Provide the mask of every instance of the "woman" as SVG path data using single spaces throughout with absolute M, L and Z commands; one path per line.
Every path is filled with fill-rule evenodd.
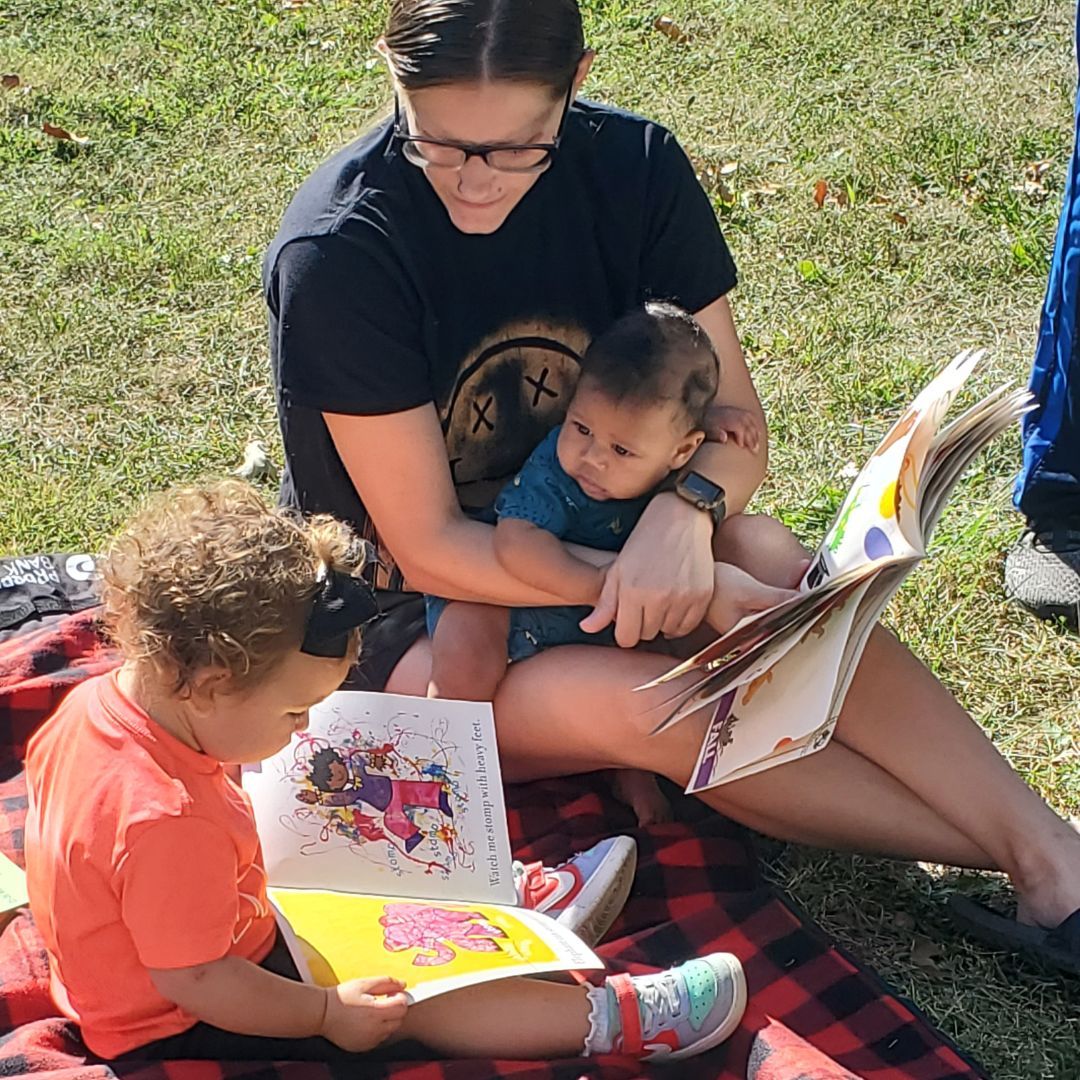
M 666 298 L 696 313 L 722 359 L 719 403 L 761 412 L 725 297 L 736 282 L 735 266 L 693 169 L 669 132 L 645 120 L 575 99 L 591 65 L 575 0 L 394 0 L 379 50 L 392 72 L 396 115 L 316 170 L 294 199 L 265 261 L 273 362 L 287 462 L 283 498 L 306 511 L 331 511 L 362 527 L 371 523 L 409 586 L 439 596 L 513 606 L 566 603 L 565 598 L 524 586 L 501 571 L 481 509 L 562 415 L 583 347 L 606 323 L 650 297 Z M 723 814 L 783 839 L 1009 872 L 1020 899 L 1019 919 L 1053 929 L 1080 909 L 1080 837 L 1018 778 L 945 689 L 890 635 L 879 629 L 870 641 L 831 745 L 817 755 L 704 793 L 704 799 Z M 705 443 L 688 466 L 703 509 L 673 491 L 656 495 L 611 568 L 590 628 L 614 621 L 619 648 L 561 647 L 512 666 L 494 701 L 506 776 L 515 780 L 608 767 L 643 767 L 685 783 L 702 736 L 704 714 L 648 740 L 658 700 L 631 690 L 671 665 L 660 652 L 629 649 L 638 642 L 684 636 L 696 628 L 716 582 L 751 607 L 767 586 L 714 561 L 719 555 L 754 572 L 754 552 L 741 549 L 736 515 L 766 474 L 765 441 L 755 453 L 731 443 Z M 387 615 L 365 641 L 367 684 L 394 692 L 424 693 L 431 665 L 420 603 L 399 592 L 386 600 Z M 1079 915 L 1068 949 L 1080 968 Z

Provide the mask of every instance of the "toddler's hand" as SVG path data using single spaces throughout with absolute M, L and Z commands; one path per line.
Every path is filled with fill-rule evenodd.
M 723 443 L 732 440 L 739 446 L 756 453 L 759 448 L 763 431 L 758 418 L 748 410 L 730 406 L 713 406 L 708 411 L 706 423 L 708 440 Z
M 404 991 L 405 984 L 399 980 L 387 977 L 378 977 L 351 980 L 326 990 L 327 998 L 326 1012 L 320 1034 L 340 1048 L 350 1052 L 368 1051 L 379 1045 L 399 1028 L 407 1012 L 408 1004 Z

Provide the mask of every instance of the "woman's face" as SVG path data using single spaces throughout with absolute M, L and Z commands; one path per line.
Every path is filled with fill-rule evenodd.
M 412 135 L 465 144 L 510 145 L 553 142 L 558 131 L 565 100 L 563 93 L 553 97 L 551 89 L 537 84 L 500 81 L 438 86 L 401 94 L 401 105 Z M 457 228 L 467 234 L 489 234 L 497 231 L 542 173 L 507 173 L 490 168 L 481 157 L 470 157 L 460 169 L 428 167 L 423 171 Z

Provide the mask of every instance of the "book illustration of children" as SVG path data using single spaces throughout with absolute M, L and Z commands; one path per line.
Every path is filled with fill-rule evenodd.
M 339 807 L 364 806 L 381 812 L 381 824 L 386 831 L 402 840 L 406 854 L 411 854 L 426 836 L 410 815 L 410 811 L 433 810 L 452 820 L 454 815 L 447 788 L 443 782 L 433 779 L 397 779 L 370 771 L 362 754 L 348 754 L 348 762 L 336 748 L 321 748 L 310 759 L 309 780 L 313 788 L 297 791 L 297 799 L 307 804 Z
M 559 645 L 615 645 L 613 627 L 590 633 L 580 625 L 601 600 L 607 571 L 579 557 L 566 545 L 577 544 L 597 551 L 620 552 L 654 495 L 672 490 L 712 517 L 714 528 L 723 528 L 723 490 L 688 466 L 706 436 L 756 450 L 762 435 L 760 419 L 746 409 L 713 406 L 720 383 L 719 359 L 707 335 L 690 314 L 670 304 L 653 302 L 620 318 L 588 347 L 581 361 L 581 373 L 563 423 L 548 434 L 495 501 L 495 555 L 504 570 L 519 580 L 573 602 L 559 606 L 512 608 L 427 597 L 427 627 L 432 640 L 432 669 L 428 696 L 492 701 L 509 665 Z M 616 772 L 616 791 L 633 808 L 641 825 L 670 819 L 670 810 L 652 775 L 636 771 Z M 758 554 L 776 552 L 777 581 L 805 558 L 788 533 L 773 520 L 759 516 L 741 522 Z M 716 587 L 705 620 L 722 633 L 749 610 L 734 598 L 735 589 Z M 759 597 L 761 608 L 789 598 L 786 589 Z M 718 562 L 716 574 L 735 570 Z
M 486 920 L 481 913 L 442 908 L 419 903 L 387 903 L 379 921 L 384 930 L 384 947 L 390 952 L 417 950 L 418 954 L 411 960 L 414 966 L 428 967 L 445 965 L 456 959 L 458 948 L 473 952 L 496 953 L 500 948 L 495 939 L 506 939 L 507 935 L 502 929 Z

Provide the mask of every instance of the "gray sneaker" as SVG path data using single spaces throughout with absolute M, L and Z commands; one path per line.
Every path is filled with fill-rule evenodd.
M 1077 629 L 1080 610 L 1080 529 L 1063 526 L 1036 528 L 1029 524 L 1006 556 L 1004 575 L 1006 593 L 1042 619 L 1063 619 L 1072 629 Z

